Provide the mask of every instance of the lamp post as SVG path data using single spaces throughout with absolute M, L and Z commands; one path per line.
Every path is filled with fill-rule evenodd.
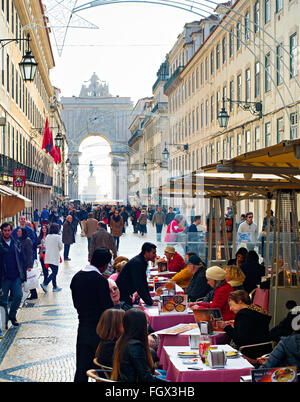
M 167 148 L 167 145 L 173 146 L 177 146 L 179 150 L 182 146 L 182 150 L 188 152 L 189 148 L 189 145 L 187 144 L 183 144 L 171 143 L 167 144 L 165 141 L 165 147 L 162 153 L 164 161 L 168 161 L 170 154 Z
M 26 38 L 16 38 L 0 39 L 0 43 L 2 47 L 12 42 L 25 41 L 23 40 L 27 41 L 27 48 L 26 52 L 23 56 L 22 60 L 19 64 L 21 75 L 24 81 L 27 81 L 32 82 L 34 79 L 38 64 L 35 60 L 29 47 L 30 37 L 28 33 Z
M 245 111 L 249 111 L 254 115 L 258 115 L 260 119 L 262 116 L 262 103 L 261 101 L 257 102 L 249 102 L 238 100 L 233 100 L 230 98 L 224 98 L 223 96 L 223 103 L 222 108 L 219 113 L 217 117 L 219 124 L 221 128 L 227 128 L 229 119 L 229 116 L 225 108 L 225 105 L 226 101 L 232 103 L 237 103 L 239 107 L 240 107 Z

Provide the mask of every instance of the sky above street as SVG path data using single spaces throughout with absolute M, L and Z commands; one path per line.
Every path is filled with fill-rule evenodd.
M 176 41 L 177 36 L 182 32 L 185 23 L 198 20 L 198 16 L 192 13 L 170 7 L 147 4 L 126 3 L 101 6 L 80 12 L 78 15 L 99 27 L 99 29 L 69 29 L 61 57 L 58 54 L 53 36 L 51 37 L 56 66 L 51 72 L 51 78 L 53 85 L 61 89 L 61 96 L 78 96 L 82 85 L 95 72 L 101 80 L 105 81 L 109 84 L 110 94 L 115 95 L 130 97 L 134 103 L 141 98 L 152 95 L 152 86 L 156 80 L 156 74 L 167 53 L 169 52 Z

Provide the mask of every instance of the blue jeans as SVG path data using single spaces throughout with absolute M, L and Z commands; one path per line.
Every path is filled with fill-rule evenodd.
M 69 256 L 70 244 L 64 244 L 64 258 L 65 260 L 69 258 Z
M 20 306 L 22 299 L 23 296 L 22 285 L 21 279 L 19 277 L 14 280 L 6 279 L 2 280 L 2 285 L 3 295 L 0 299 L 0 303 L 4 308 L 6 312 L 6 321 L 8 322 L 9 319 L 16 319 L 16 315 L 17 311 Z M 10 292 L 11 290 L 13 299 L 11 304 L 9 314 L 8 311 L 8 300 L 9 290 Z
M 161 237 L 162 229 L 163 225 L 161 224 L 156 224 L 157 240 L 157 241 L 161 242 Z
M 55 288 L 57 287 L 56 279 L 58 271 L 58 266 L 50 264 L 49 263 L 49 268 L 51 268 L 52 272 L 47 278 L 44 282 L 44 286 L 45 285 L 47 286 L 52 280 L 53 288 Z
M 88 244 L 88 252 L 90 247 L 91 238 L 87 238 Z
M 119 244 L 120 238 L 117 236 L 113 236 L 114 240 L 115 240 L 116 246 L 117 252 L 119 248 Z

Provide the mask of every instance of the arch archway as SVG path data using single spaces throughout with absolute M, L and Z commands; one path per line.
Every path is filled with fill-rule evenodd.
M 111 145 L 105 137 L 100 134 L 90 134 L 84 138 L 79 145 L 79 154 L 80 152 L 78 171 L 78 189 L 79 199 L 84 202 L 101 201 L 111 200 L 112 196 L 112 179 L 111 156 L 110 157 L 111 149 Z

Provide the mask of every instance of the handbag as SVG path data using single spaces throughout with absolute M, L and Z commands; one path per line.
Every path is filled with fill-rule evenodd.
M 38 272 L 37 270 L 33 269 L 31 271 L 27 272 L 27 278 L 25 282 L 24 283 L 24 291 L 27 292 L 33 289 L 35 289 L 39 287 Z

